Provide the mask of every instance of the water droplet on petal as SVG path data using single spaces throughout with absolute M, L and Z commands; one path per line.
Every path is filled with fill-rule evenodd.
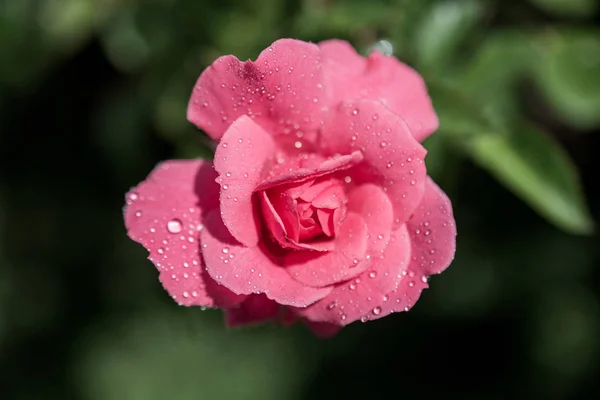
M 182 224 L 180 220 L 176 219 L 173 219 L 167 222 L 167 229 L 169 233 L 176 234 L 181 232 L 182 230 Z
M 372 313 L 375 315 L 380 315 L 382 310 L 381 307 L 377 306 L 378 307 L 373 308 Z
M 222 250 L 222 251 L 224 254 L 228 254 L 229 253 L 229 249 L 228 247 L 224 247 Z

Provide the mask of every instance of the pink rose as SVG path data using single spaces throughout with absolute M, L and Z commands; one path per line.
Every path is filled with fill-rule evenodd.
M 282 38 L 263 51 L 256 61 L 241 62 L 233 56 L 222 56 L 203 72 L 194 88 L 188 109 L 188 119 L 219 142 L 213 162 L 202 160 L 167 161 L 158 166 L 143 183 L 128 193 L 125 220 L 129 236 L 148 250 L 164 287 L 180 305 L 224 308 L 228 325 L 232 326 L 274 319 L 289 323 L 299 318 L 320 335 L 329 335 L 353 321 L 378 319 L 393 312 L 409 310 L 417 301 L 430 275 L 442 272 L 454 258 L 456 230 L 450 200 L 427 175 L 424 159 L 426 151 L 419 142 L 437 129 L 438 121 L 421 77 L 408 66 L 375 52 L 365 59 L 344 41 L 329 41 L 317 44 Z

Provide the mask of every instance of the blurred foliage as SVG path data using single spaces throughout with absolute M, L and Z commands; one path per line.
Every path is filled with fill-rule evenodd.
M 466 399 L 532 398 L 564 399 L 599 398 L 599 255 L 593 220 L 600 213 L 597 175 L 600 121 L 600 56 L 599 1 L 591 0 L 0 0 L 0 329 L 0 371 L 4 379 L 2 398 L 119 399 L 199 398 L 250 399 L 425 397 L 441 396 Z M 458 254 L 453 266 L 433 283 L 412 312 L 367 324 L 353 324 L 331 341 L 318 341 L 303 328 L 265 327 L 234 331 L 223 329 L 218 312 L 177 308 L 162 291 L 144 250 L 126 237 L 120 214 L 124 192 L 143 178 L 159 160 L 172 157 L 211 157 L 211 143 L 184 119 L 189 93 L 201 71 L 221 54 L 235 54 L 239 59 L 255 58 L 262 49 L 281 36 L 317 41 L 333 38 L 349 39 L 363 55 L 375 49 L 399 58 L 423 74 L 441 121 L 439 132 L 426 141 L 428 171 L 453 198 L 459 230 Z

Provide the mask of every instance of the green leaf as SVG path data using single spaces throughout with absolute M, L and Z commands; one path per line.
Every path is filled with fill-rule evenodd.
M 441 1 L 433 5 L 423 19 L 415 32 L 415 47 L 417 54 L 417 60 L 420 66 L 432 70 L 443 70 L 448 68 L 448 62 L 457 54 L 457 49 L 476 25 L 481 17 L 484 5 L 482 2 L 472 0 Z
M 532 43 L 530 34 L 517 30 L 501 30 L 489 35 L 478 49 L 458 80 L 461 89 L 477 99 L 478 106 L 482 108 L 496 124 L 507 127 L 520 119 L 520 105 L 517 97 L 516 84 L 522 80 L 535 66 L 539 55 Z
M 593 15 L 597 9 L 598 4 L 597 0 L 531 0 L 529 1 L 542 10 L 551 14 L 558 16 L 585 17 Z
M 462 140 L 474 135 L 477 136 L 487 133 L 497 132 L 499 128 L 495 125 L 494 121 L 474 97 L 457 88 L 445 83 L 438 81 L 428 81 L 427 84 L 429 93 L 440 121 L 440 130 L 442 134 L 454 136 Z
M 539 84 L 551 105 L 563 120 L 576 128 L 585 129 L 590 129 L 600 126 L 600 31 L 572 31 L 544 38 L 541 44 L 546 55 L 541 61 L 536 75 Z
M 474 136 L 466 145 L 467 151 L 478 164 L 487 170 L 550 222 L 570 233 L 579 234 L 590 234 L 593 230 L 593 223 L 587 209 L 579 181 L 578 173 L 568 156 L 552 138 L 533 126 L 524 126 L 519 130 L 507 135 L 486 135 Z

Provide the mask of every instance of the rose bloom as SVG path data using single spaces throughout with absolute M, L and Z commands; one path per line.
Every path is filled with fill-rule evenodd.
M 430 276 L 442 272 L 454 258 L 456 231 L 450 200 L 428 176 L 424 160 L 426 152 L 420 142 L 438 128 L 438 120 L 421 77 L 410 67 L 375 51 L 367 59 L 359 55 L 347 42 L 335 40 L 315 44 L 285 38 L 272 44 L 254 61 L 241 62 L 233 56 L 220 57 L 200 75 L 188 105 L 188 119 L 218 142 L 214 160 L 176 160 L 163 162 L 139 185 L 126 195 L 125 221 L 129 236 L 147 249 L 160 274 L 158 279 L 179 305 L 223 308 L 229 327 L 274 319 L 282 323 L 304 322 L 319 335 L 327 337 L 351 322 L 377 319 L 394 312 L 407 311 L 416 303 Z

